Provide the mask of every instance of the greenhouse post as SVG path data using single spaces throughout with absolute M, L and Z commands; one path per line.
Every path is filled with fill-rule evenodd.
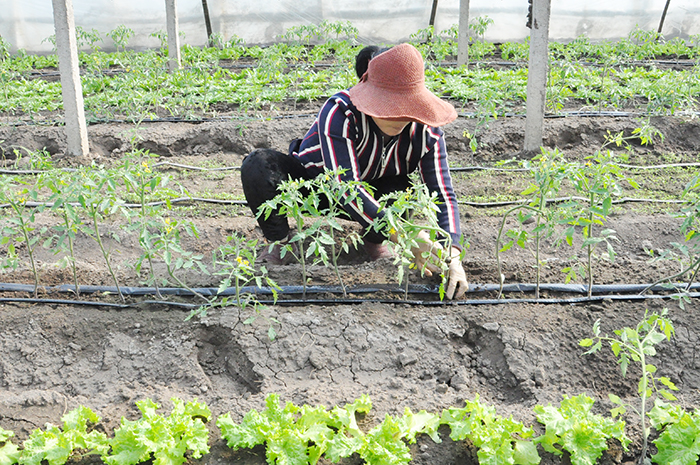
M 53 0 L 56 47 L 58 52 L 60 73 L 65 114 L 65 122 L 67 142 L 67 153 L 71 155 L 84 156 L 88 154 L 89 148 L 83 101 L 82 87 L 80 77 L 76 35 L 72 0 Z
M 525 134 L 523 152 L 537 152 L 542 144 L 547 77 L 548 61 L 549 24 L 551 0 L 532 0 L 531 15 L 529 22 L 531 33 L 527 88 Z
M 172 72 L 180 68 L 181 59 L 180 56 L 180 45 L 178 31 L 179 29 L 178 24 L 176 0 L 165 0 L 166 8 L 167 32 L 169 66 L 169 70 Z

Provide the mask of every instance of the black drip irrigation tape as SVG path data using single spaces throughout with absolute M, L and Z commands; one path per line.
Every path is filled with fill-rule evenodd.
M 444 300 L 422 300 L 379 297 L 328 298 L 256 299 L 259 303 L 269 305 L 331 305 L 373 303 L 394 304 L 421 306 L 470 305 L 499 305 L 519 303 L 546 304 L 570 304 L 612 301 L 642 301 L 652 299 L 670 299 L 680 294 L 669 294 L 669 286 L 641 284 L 593 285 L 591 297 L 547 298 L 520 298 Z M 154 306 L 163 306 L 190 310 L 209 305 L 158 300 L 147 300 L 124 304 L 83 300 L 67 300 L 63 299 L 6 297 L 0 299 L 0 303 L 20 303 L 103 307 L 113 309 L 148 309 Z M 195 292 L 207 297 L 224 296 L 235 296 L 236 288 L 228 288 L 221 292 L 216 288 L 196 288 L 192 290 L 181 288 L 126 287 L 120 287 L 123 296 L 140 297 L 160 294 L 183 297 L 193 297 Z M 368 295 L 380 293 L 404 294 L 404 288 L 394 285 L 368 285 L 348 288 L 347 294 Z M 587 286 L 580 284 L 545 283 L 539 286 L 541 292 L 587 294 Z M 307 286 L 306 295 L 344 294 L 341 286 Z M 81 294 L 98 294 L 118 295 L 117 288 L 113 286 L 86 286 L 79 287 Z M 0 292 L 33 293 L 35 286 L 15 283 L 0 283 Z M 538 288 L 535 284 L 518 283 L 503 286 L 503 293 L 532 293 Z M 438 286 L 433 285 L 411 285 L 408 289 L 409 294 L 439 296 Z M 700 289 L 700 284 L 675 283 L 672 290 L 687 289 L 682 295 L 692 298 L 700 297 L 700 292 L 689 292 Z M 497 284 L 471 284 L 467 294 L 474 294 L 500 291 Z M 267 287 L 248 286 L 240 289 L 241 293 L 272 296 L 273 290 Z M 63 285 L 40 288 L 43 293 L 68 293 L 75 294 L 73 285 Z M 276 292 L 280 295 L 303 295 L 303 286 L 284 286 Z M 640 294 L 644 291 L 663 292 L 667 294 Z

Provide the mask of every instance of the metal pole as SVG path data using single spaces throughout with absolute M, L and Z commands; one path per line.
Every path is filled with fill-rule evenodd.
M 212 29 L 207 0 L 202 0 L 202 4 L 204 16 L 207 35 L 207 39 L 209 47 L 213 47 L 212 34 Z
M 543 136 L 544 114 L 546 98 L 546 88 L 548 68 L 548 38 L 551 0 L 532 0 L 531 27 L 528 73 L 526 111 L 526 119 L 523 152 L 528 153 L 538 152 L 542 144 Z
M 86 156 L 89 152 L 89 147 L 84 110 L 84 103 L 79 71 L 79 62 L 72 0 L 52 0 L 55 30 L 56 45 L 59 59 L 59 67 L 63 101 L 67 142 L 67 155 Z
M 172 72 L 180 68 L 180 56 L 179 31 L 176 0 L 165 0 L 166 8 L 167 36 L 168 44 L 169 70 Z
M 460 0 L 459 20 L 458 27 L 458 50 L 457 63 L 459 67 L 467 64 L 469 59 L 469 12 L 470 0 Z
M 658 34 L 662 33 L 663 26 L 667 12 L 668 8 L 669 8 L 670 0 L 667 0 L 662 14 L 658 28 Z
M 429 26 L 433 29 L 433 33 L 434 31 L 435 20 L 437 9 L 438 4 L 438 0 L 433 0 L 430 19 L 429 22 Z M 428 42 L 432 41 L 432 36 L 433 34 L 431 33 L 428 38 Z

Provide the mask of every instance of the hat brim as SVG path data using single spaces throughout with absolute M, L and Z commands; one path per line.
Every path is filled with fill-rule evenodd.
M 350 99 L 358 110 L 370 116 L 395 121 L 414 121 L 433 127 L 440 127 L 457 119 L 457 112 L 451 104 L 439 98 L 422 85 L 406 91 L 400 91 L 379 87 L 364 80 L 349 89 Z

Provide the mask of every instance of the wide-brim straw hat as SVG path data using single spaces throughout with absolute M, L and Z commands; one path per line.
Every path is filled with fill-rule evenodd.
M 357 109 L 370 116 L 395 121 L 413 121 L 434 127 L 442 126 L 456 119 L 457 115 L 455 108 L 449 103 L 442 100 L 426 88 L 425 83 L 424 63 L 420 52 L 412 45 L 405 43 L 395 46 L 371 59 L 366 72 L 358 83 L 349 90 L 350 99 Z

